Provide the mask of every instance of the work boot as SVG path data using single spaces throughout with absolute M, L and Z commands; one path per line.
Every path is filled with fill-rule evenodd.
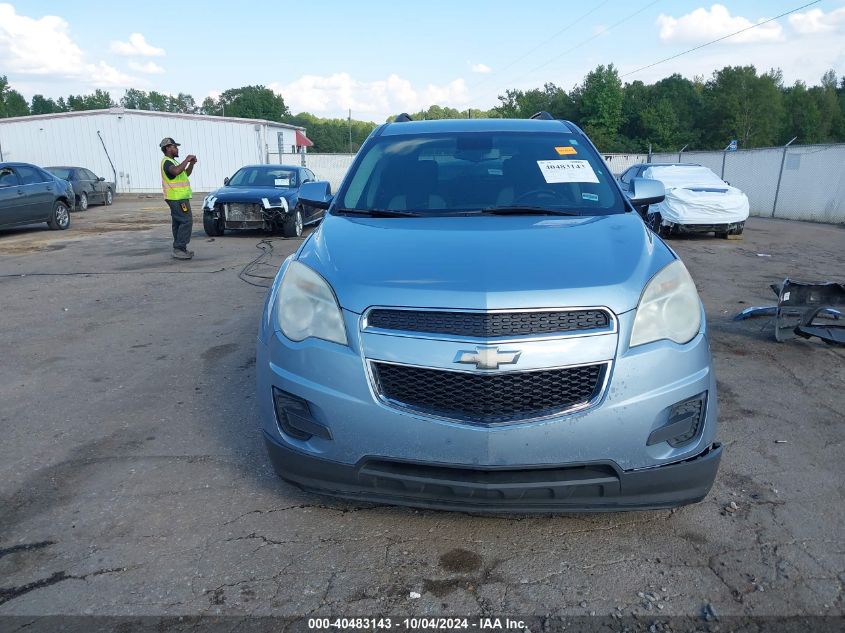
M 189 258 L 193 258 L 194 255 L 194 251 L 186 249 L 186 252 L 189 256 Z
M 194 254 L 189 252 L 174 248 L 172 254 L 173 258 L 184 260 L 189 260 Z

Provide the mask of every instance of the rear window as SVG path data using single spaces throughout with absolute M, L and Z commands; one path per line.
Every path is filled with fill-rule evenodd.
M 568 133 L 458 132 L 437 134 L 377 137 L 366 145 L 340 196 L 340 205 L 346 208 L 364 210 L 413 211 L 424 215 L 469 212 L 492 207 L 527 206 L 569 211 L 584 215 L 600 215 L 625 212 L 624 204 L 601 157 Z

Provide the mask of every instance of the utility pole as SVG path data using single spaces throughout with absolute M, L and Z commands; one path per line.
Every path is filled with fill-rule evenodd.
M 678 156 L 678 162 L 681 163 L 682 161 L 682 155 L 688 146 L 688 144 L 685 144 L 680 150 Z
M 352 136 L 351 109 L 351 107 L 349 110 L 348 120 L 349 130 L 349 153 L 351 154 L 353 153 Z
M 771 217 L 775 217 L 775 214 L 777 205 L 782 178 L 785 160 L 788 148 L 798 137 L 794 136 L 789 142 L 784 145 L 778 180 L 775 193 L 772 213 Z

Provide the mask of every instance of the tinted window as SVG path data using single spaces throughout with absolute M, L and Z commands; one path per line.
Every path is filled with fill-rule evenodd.
M 15 186 L 19 184 L 18 179 L 15 173 L 9 168 L 0 168 L 0 187 L 4 187 Z
M 20 166 L 16 168 L 22 184 L 26 185 L 47 182 L 46 176 L 37 169 L 32 167 Z
M 73 170 L 70 168 L 65 168 L 59 167 L 57 168 L 50 168 L 47 170 L 55 176 L 61 179 L 66 180 L 73 180 Z
M 92 172 L 86 169 L 82 169 L 78 171 L 82 172 L 81 173 L 81 177 L 85 179 L 92 180 L 97 180 L 97 176 Z
M 253 187 L 286 188 L 297 186 L 297 176 L 295 170 L 285 169 L 281 169 L 277 167 L 248 167 L 241 169 L 234 174 L 230 180 L 228 186 L 239 187 Z
M 402 135 L 377 137 L 365 146 L 345 189 L 340 194 L 341 206 L 354 209 L 379 209 L 436 213 L 458 213 L 499 206 L 535 206 L 592 215 L 625 212 L 625 207 L 609 171 L 601 157 L 567 133 L 452 132 L 426 135 Z

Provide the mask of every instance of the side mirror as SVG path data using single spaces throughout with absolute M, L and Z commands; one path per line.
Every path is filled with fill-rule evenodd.
M 103 177 L 98 177 L 97 180 L 99 182 L 104 182 L 105 180 L 105 178 Z
M 225 177 L 223 182 L 224 186 L 228 186 L 229 182 L 230 182 L 230 178 L 229 177 Z
M 665 189 L 663 183 L 657 180 L 642 178 L 633 178 L 630 183 L 630 187 L 627 193 L 631 203 L 635 207 L 641 207 L 662 202 L 665 198 Z
M 299 198 L 304 204 L 323 209 L 328 209 L 333 199 L 330 182 L 325 181 L 305 182 L 301 187 L 299 193 Z

